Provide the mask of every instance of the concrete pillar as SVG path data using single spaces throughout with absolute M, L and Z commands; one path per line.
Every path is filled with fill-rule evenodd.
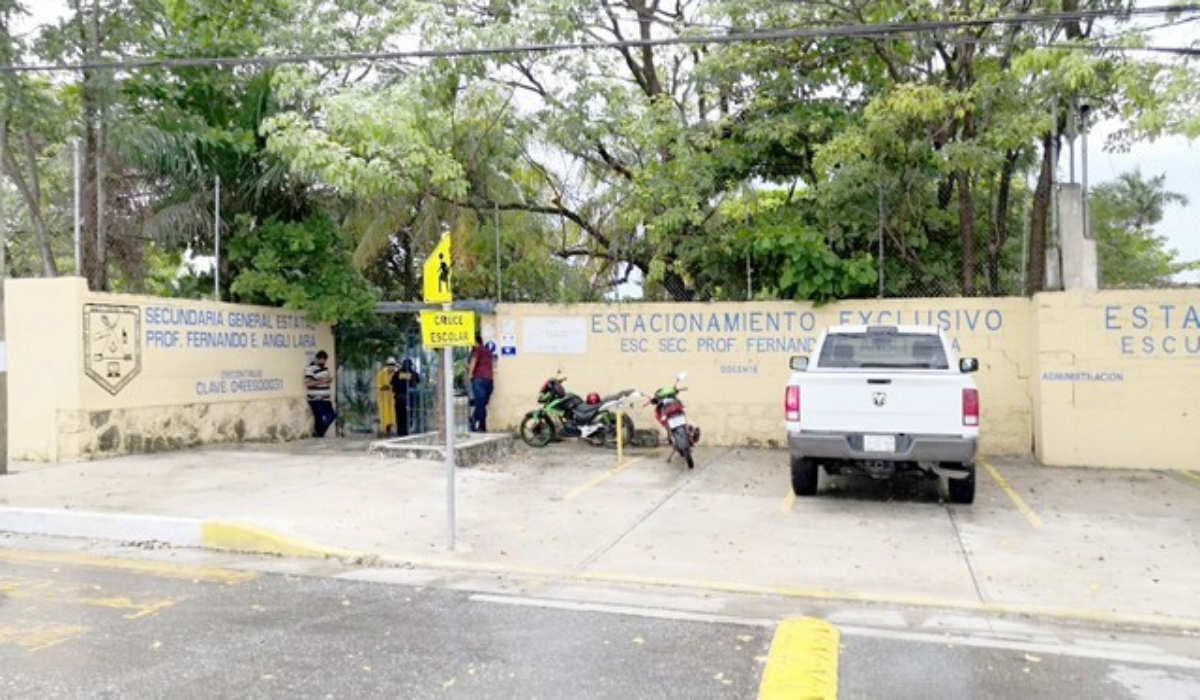
M 1082 188 L 1079 184 L 1072 184 L 1059 185 L 1058 202 L 1058 217 L 1062 256 L 1062 281 L 1064 290 L 1082 290 L 1093 291 L 1098 288 L 1098 265 L 1095 241 L 1084 237 L 1084 228 Z

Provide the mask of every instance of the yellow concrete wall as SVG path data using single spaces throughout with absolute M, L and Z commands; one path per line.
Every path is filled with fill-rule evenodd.
M 5 300 L 9 382 L 9 450 L 13 459 L 54 460 L 173 448 L 202 443 L 236 440 L 283 440 L 304 435 L 312 428 L 303 381 L 304 368 L 318 348 L 335 355 L 329 324 L 310 324 L 302 315 L 277 309 L 200 301 L 90 293 L 81 278 L 6 280 Z
M 81 323 L 78 318 L 67 319 L 65 311 L 72 308 L 79 315 L 87 285 L 80 279 L 60 280 L 6 280 L 5 285 L 5 310 L 8 383 L 8 454 L 12 459 L 56 460 L 58 456 L 59 409 L 81 406 L 83 340 Z
M 496 314 L 483 317 L 480 330 L 499 356 L 489 425 L 492 430 L 515 429 L 522 415 L 536 404 L 537 387 L 559 367 L 569 378 L 567 387 L 579 394 L 635 388 L 647 393 L 687 370 L 685 402 L 707 445 L 783 445 L 782 398 L 789 356 L 809 352 L 823 326 L 841 323 L 922 323 L 942 326 L 963 354 L 980 358 L 983 451 L 990 454 L 1026 454 L 1032 446 L 1043 465 L 1194 469 L 1200 440 L 1200 290 L 1139 292 L 1047 293 L 1033 298 L 854 301 L 818 307 L 803 303 L 499 305 Z M 304 399 L 303 368 L 318 348 L 334 353 L 331 328 L 282 310 L 208 302 L 90 293 L 81 278 L 6 281 L 7 342 L 4 352 L 9 384 L 9 451 L 13 459 L 62 460 L 238 440 L 285 440 L 309 434 L 312 420 Z M 633 413 L 637 427 L 657 429 L 647 408 Z
M 981 370 L 976 377 L 982 395 L 983 448 L 990 453 L 1029 453 L 1032 439 L 1032 402 L 1029 379 L 1033 371 L 1033 326 L 1029 301 L 1021 298 L 858 301 L 816 307 L 806 303 L 642 304 L 597 304 L 564 306 L 500 304 L 496 315 L 482 318 L 482 334 L 499 352 L 495 393 L 490 406 L 489 429 L 515 428 L 526 411 L 536 406 L 537 388 L 560 366 L 569 378 L 567 388 L 583 396 L 592 390 L 604 394 L 632 387 L 647 393 L 671 381 L 678 372 L 687 370 L 689 388 L 683 397 L 691 419 L 702 428 L 706 443 L 732 445 L 781 445 L 785 442 L 782 403 L 790 356 L 810 351 L 822 327 L 839 323 L 925 323 L 943 326 L 963 354 L 980 358 Z M 657 427 L 648 408 L 633 414 L 637 427 Z
M 1200 333 L 1200 290 L 1156 290 L 1152 291 L 1040 294 L 1034 299 L 1038 337 L 1036 391 L 1039 404 L 1035 429 L 1036 455 L 1044 465 L 1194 469 L 1200 461 Z

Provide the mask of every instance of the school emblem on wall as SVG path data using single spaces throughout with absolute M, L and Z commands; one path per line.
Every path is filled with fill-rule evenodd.
M 84 332 L 85 374 L 114 396 L 121 390 L 141 371 L 140 310 L 138 306 L 99 304 L 84 304 Z

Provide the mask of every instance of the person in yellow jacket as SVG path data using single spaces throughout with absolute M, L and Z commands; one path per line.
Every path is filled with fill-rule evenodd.
M 376 377 L 377 403 L 379 414 L 379 428 L 382 435 L 394 435 L 397 427 L 395 405 L 392 386 L 392 377 L 399 368 L 395 357 L 388 357 L 386 363 L 380 370 Z

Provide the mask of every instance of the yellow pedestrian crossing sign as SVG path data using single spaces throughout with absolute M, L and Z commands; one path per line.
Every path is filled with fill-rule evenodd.
M 425 303 L 449 303 L 453 301 L 452 288 L 452 278 L 451 239 L 449 234 L 445 233 L 424 264 L 423 273 L 423 295 Z
M 473 311 L 422 311 L 420 315 L 421 321 L 422 341 L 426 348 L 469 347 L 474 346 L 475 332 L 475 315 Z

